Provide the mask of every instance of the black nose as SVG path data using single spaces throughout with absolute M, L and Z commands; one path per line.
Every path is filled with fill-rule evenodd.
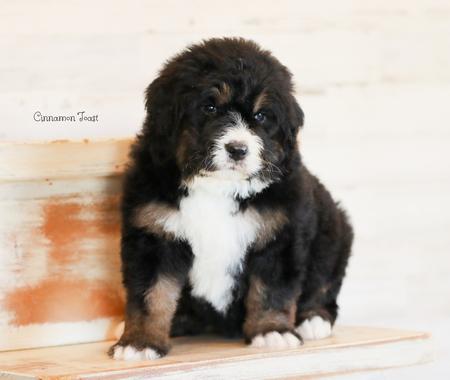
M 231 158 L 236 161 L 242 160 L 246 155 L 248 151 L 248 148 L 246 144 L 236 141 L 231 141 L 225 145 L 225 148 Z

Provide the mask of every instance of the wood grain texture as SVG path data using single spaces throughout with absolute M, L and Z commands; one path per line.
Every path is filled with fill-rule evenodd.
M 178 379 L 267 379 L 332 374 L 416 364 L 429 361 L 432 357 L 432 350 L 427 334 L 408 331 L 359 327 L 348 327 L 338 326 L 331 337 L 317 341 L 310 341 L 300 348 L 292 350 L 268 350 L 250 348 L 244 345 L 242 341 L 226 340 L 210 337 L 186 338 L 176 338 L 172 352 L 167 357 L 154 361 L 128 362 L 114 361 L 106 356 L 106 351 L 111 342 L 95 343 L 70 346 L 0 353 L 0 376 L 8 374 L 13 378 L 60 379 L 117 379 L 142 377 L 149 378 Z
M 221 4 L 220 12 L 210 12 L 210 3 L 205 0 L 196 0 L 188 6 L 173 0 L 162 3 L 155 0 L 101 0 L 89 5 L 89 10 L 79 1 L 66 1 L 60 4 L 47 0 L 38 3 L 29 0 L 18 3 L 6 2 L 0 11 L 0 48 L 8 53 L 0 62 L 0 102 L 3 106 L 0 139 L 42 139 L 44 135 L 54 138 L 114 137 L 132 135 L 141 125 L 144 114 L 142 95 L 146 85 L 155 77 L 163 61 L 189 44 L 213 36 L 240 36 L 254 39 L 273 52 L 293 73 L 302 99 L 319 97 L 331 89 L 364 89 L 384 84 L 397 88 L 409 84 L 431 85 L 450 82 L 450 55 L 447 48 L 450 31 L 448 0 L 412 0 L 364 2 L 353 0 L 345 0 L 335 3 L 325 0 L 311 2 L 307 0 L 282 0 L 276 3 L 266 0 L 249 0 L 244 10 L 239 0 L 234 0 Z M 55 123 L 43 124 L 34 122 L 33 113 L 39 110 L 44 114 L 63 115 L 81 111 L 99 114 L 99 121 L 96 125 Z
M 123 315 L 124 294 L 121 284 L 119 251 L 120 229 L 119 205 L 121 188 L 121 174 L 125 164 L 130 141 L 126 139 L 94 142 L 63 142 L 24 144 L 0 144 L 0 252 L 0 350 L 24 348 L 102 340 L 112 338 L 112 332 Z
M 26 180 L 46 180 L 73 177 L 85 177 L 92 176 L 97 177 L 118 175 L 122 173 L 127 161 L 131 139 L 115 139 L 97 140 L 93 142 L 88 139 L 78 141 L 60 140 L 45 142 L 22 143 L 18 142 L 0 143 L 0 182 Z

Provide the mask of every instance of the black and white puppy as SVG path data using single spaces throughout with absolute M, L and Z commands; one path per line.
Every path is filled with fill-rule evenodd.
M 294 97 L 290 71 L 269 53 L 250 40 L 225 38 L 211 40 L 192 46 L 166 63 L 160 74 L 149 86 L 146 93 L 146 121 L 131 151 L 131 163 L 125 178 L 122 208 L 122 238 L 121 247 L 123 282 L 127 292 L 125 327 L 121 338 L 108 352 L 116 359 L 156 359 L 170 351 L 169 337 L 188 334 L 213 333 L 242 337 L 254 347 L 297 347 L 305 339 L 317 339 L 329 336 L 337 315 L 337 298 L 345 272 L 353 238 L 352 229 L 345 215 L 321 183 L 302 164 L 297 142 L 297 133 L 303 122 L 303 113 Z

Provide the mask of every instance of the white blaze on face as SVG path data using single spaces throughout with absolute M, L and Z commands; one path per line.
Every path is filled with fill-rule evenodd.
M 224 133 L 214 142 L 213 157 L 213 162 L 219 171 L 233 171 L 238 173 L 244 177 L 248 177 L 257 173 L 262 168 L 261 155 L 263 147 L 263 143 L 260 137 L 253 133 L 249 128 L 247 124 L 242 118 L 240 114 L 236 112 L 230 112 L 231 121 L 229 126 L 225 128 Z M 241 161 L 234 161 L 229 155 L 225 147 L 227 143 L 238 142 L 245 145 L 248 149 L 246 156 Z

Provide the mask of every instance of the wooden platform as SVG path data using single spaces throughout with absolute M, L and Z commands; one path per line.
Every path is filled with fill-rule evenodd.
M 389 329 L 358 327 L 337 327 L 331 338 L 307 343 L 299 349 L 271 351 L 246 347 L 242 341 L 219 339 L 215 337 L 183 338 L 175 339 L 173 349 L 167 357 L 151 362 L 131 362 L 113 361 L 107 357 L 106 351 L 112 342 L 105 342 L 7 352 L 0 353 L 0 378 L 23 379 L 110 379 L 136 378 L 191 379 L 261 379 L 296 378 L 389 368 L 423 363 L 432 360 L 432 351 L 429 336 L 425 333 Z

